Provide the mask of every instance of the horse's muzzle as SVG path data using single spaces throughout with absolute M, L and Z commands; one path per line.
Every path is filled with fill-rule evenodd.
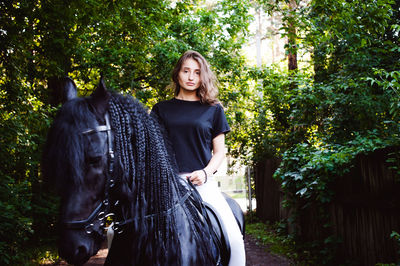
M 78 265 L 82 265 L 88 261 L 90 257 L 96 254 L 100 248 L 101 242 L 97 243 L 98 241 L 87 236 L 86 233 L 73 230 L 69 230 L 63 233 L 58 245 L 59 249 L 59 253 L 60 257 L 66 260 L 69 264 Z

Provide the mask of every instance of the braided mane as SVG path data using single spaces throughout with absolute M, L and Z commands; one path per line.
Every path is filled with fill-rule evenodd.
M 199 210 L 198 202 L 192 195 L 181 204 L 177 204 L 188 192 L 188 188 L 181 183 L 173 157 L 169 153 L 159 124 L 138 101 L 129 96 L 124 96 L 117 94 L 112 94 L 109 104 L 109 110 L 113 130 L 117 165 L 116 172 L 120 181 L 127 191 L 129 200 L 122 204 L 123 211 L 121 215 L 126 219 L 136 218 L 130 226 L 136 245 L 132 245 L 133 258 L 131 264 L 138 265 L 165 265 L 169 264 L 180 265 L 211 265 L 215 264 L 212 254 L 212 248 L 210 233 Z M 143 218 L 150 214 L 158 214 L 147 218 Z M 192 250 L 189 252 L 182 252 L 186 249 Z M 177 258 L 182 258 L 177 262 Z

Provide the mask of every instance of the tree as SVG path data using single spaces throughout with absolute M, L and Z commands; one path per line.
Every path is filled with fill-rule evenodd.
M 3 165 L 0 171 L 0 204 L 2 231 L 0 235 L 0 264 L 19 264 L 27 259 L 29 242 L 54 242 L 57 202 L 48 191 L 40 174 L 40 155 L 46 132 L 57 108 L 50 107 L 48 81 L 67 75 L 77 81 L 80 95 L 88 95 L 97 83 L 101 71 L 105 77 L 107 86 L 115 91 L 132 94 L 149 106 L 172 95 L 166 87 L 170 82 L 170 72 L 177 59 L 186 49 L 194 49 L 204 54 L 213 66 L 226 90 L 221 90 L 221 99 L 225 102 L 241 93 L 240 70 L 245 62 L 239 52 L 246 36 L 249 17 L 247 13 L 248 3 L 240 1 L 218 1 L 211 5 L 204 1 L 153 1 L 134 1 L 76 0 L 67 2 L 59 0 L 49 1 L 23 1 L 1 1 L 0 6 L 0 20 L 2 27 L 0 31 L 0 107 L 1 111 L 0 120 L 0 157 Z M 226 104 L 227 108 L 239 106 Z
M 261 110 L 258 117 L 257 136 L 254 153 L 258 161 L 265 156 L 282 158 L 282 163 L 275 175 L 282 185 L 282 189 L 286 195 L 285 202 L 294 211 L 291 220 L 300 219 L 311 207 L 318 211 L 318 220 L 314 222 L 321 226 L 320 231 L 324 233 L 314 243 L 315 251 L 325 263 L 332 263 L 336 243 L 326 222 L 327 212 L 327 205 L 334 197 L 332 186 L 336 177 L 344 175 L 351 167 L 356 156 L 361 153 L 370 153 L 375 149 L 399 145 L 398 133 L 399 127 L 398 104 L 397 98 L 394 98 L 398 81 L 399 57 L 399 1 L 311 1 L 307 4 L 298 6 L 296 13 L 296 34 L 299 47 L 297 51 L 309 51 L 312 56 L 310 71 L 303 69 L 294 74 L 264 69 L 257 74 L 264 78 L 264 101 L 260 102 Z M 302 241 L 301 229 L 294 235 Z M 289 79 L 294 81 L 296 86 L 287 85 Z M 285 27 L 286 34 L 290 34 L 291 28 Z

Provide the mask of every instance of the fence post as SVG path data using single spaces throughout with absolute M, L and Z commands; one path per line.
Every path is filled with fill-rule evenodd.
M 249 210 L 251 213 L 252 209 L 252 201 L 251 184 L 250 168 L 248 165 L 247 170 L 247 175 L 248 191 L 249 206 Z

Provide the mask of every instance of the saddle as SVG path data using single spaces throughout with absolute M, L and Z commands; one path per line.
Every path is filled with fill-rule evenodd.
M 212 237 L 219 251 L 219 260 L 216 265 L 228 265 L 230 258 L 231 253 L 229 240 L 227 232 L 225 227 L 220 216 L 216 210 L 208 203 L 203 201 L 202 203 L 205 209 L 205 218 L 209 225 L 211 229 Z
M 183 181 L 183 179 L 180 179 L 181 183 L 189 190 L 191 190 L 191 197 L 199 204 L 196 204 L 199 212 L 201 213 L 210 230 L 210 234 L 214 243 L 217 249 L 213 251 L 214 253 L 214 257 L 218 259 L 216 265 L 228 265 L 229 263 L 231 253 L 229 240 L 228 236 L 227 231 L 218 212 L 217 212 L 213 206 L 208 203 L 203 201 L 200 195 L 195 188 L 193 184 L 189 181 Z M 239 221 L 241 220 L 244 221 L 244 217 L 239 205 L 231 198 L 224 193 L 222 193 L 224 197 L 227 201 L 234 214 L 235 218 L 238 223 L 239 227 L 242 231 L 242 234 L 244 234 L 244 223 Z

